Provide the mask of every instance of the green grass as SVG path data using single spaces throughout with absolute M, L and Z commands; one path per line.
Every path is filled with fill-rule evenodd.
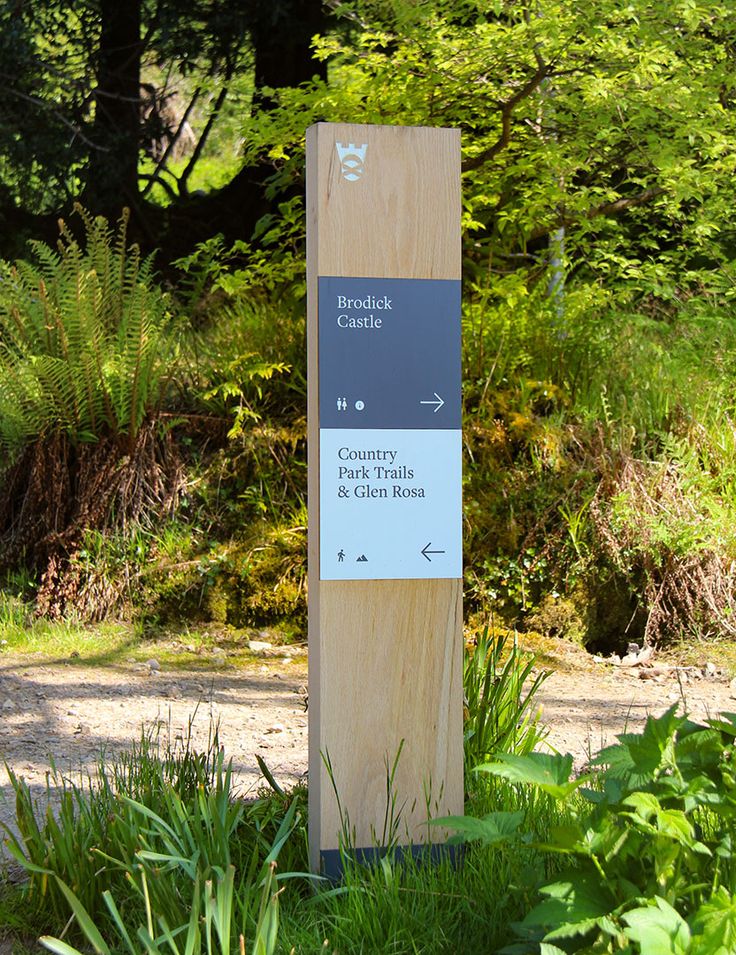
M 447 860 L 437 864 L 423 864 L 409 860 L 399 864 L 387 860 L 372 867 L 347 867 L 344 881 L 339 887 L 318 891 L 312 898 L 286 892 L 282 900 L 281 929 L 282 951 L 299 953 L 338 952 L 342 955 L 361 955 L 365 953 L 474 955 L 494 951 L 511 939 L 510 923 L 522 917 L 535 895 L 537 882 L 546 870 L 541 856 L 531 848 L 511 850 L 468 844 L 455 863 Z M 475 815 L 523 808 L 527 824 L 543 837 L 560 814 L 551 811 L 551 800 L 528 798 L 509 786 L 492 786 L 473 792 L 466 810 Z
M 46 660 L 57 658 L 72 662 L 99 663 L 112 663 L 134 654 L 140 646 L 141 636 L 132 625 L 110 623 L 89 627 L 70 620 L 55 621 L 29 619 L 22 624 L 0 619 L 0 652 L 24 655 L 36 655 Z
M 172 929 L 186 924 L 193 906 L 201 903 L 206 910 L 210 883 L 228 885 L 226 873 L 235 873 L 232 929 L 236 935 L 255 931 L 264 873 L 282 849 L 285 863 L 302 868 L 307 852 L 303 824 L 304 790 L 298 790 L 286 797 L 276 792 L 247 803 L 235 796 L 230 768 L 221 749 L 215 725 L 205 751 L 195 751 L 188 740 L 168 745 L 148 734 L 131 751 L 106 762 L 101 756 L 96 778 L 73 780 L 52 766 L 47 788 L 55 793 L 55 812 L 35 813 L 32 790 L 12 772 L 8 773 L 15 792 L 17 837 L 8 829 L 6 843 L 12 856 L 28 870 L 29 879 L 22 889 L 6 895 L 3 905 L 9 925 L 22 919 L 27 929 L 37 934 L 61 935 L 73 907 L 80 926 L 92 924 L 109 939 L 115 938 L 117 920 L 103 894 L 108 893 L 134 937 L 137 926 L 162 918 Z M 72 921 L 70 939 L 82 937 Z M 284 849 L 286 833 L 296 834 Z
M 254 656 L 247 646 L 248 639 L 264 639 L 255 632 L 238 631 L 225 627 L 181 628 L 175 633 L 164 631 L 151 636 L 140 627 L 130 623 L 104 623 L 91 626 L 69 620 L 53 621 L 24 617 L 21 622 L 0 615 L 0 666 L 4 657 L 32 656 L 45 663 L 60 661 L 70 665 L 88 666 L 117 665 L 128 663 L 141 663 L 153 658 L 168 669 L 220 669 L 224 666 L 243 668 L 266 662 L 263 658 Z M 302 661 L 306 660 L 306 648 L 294 645 L 292 657 Z M 268 642 L 281 643 L 281 634 L 277 631 L 269 631 Z
M 468 846 L 455 863 L 423 864 L 386 858 L 370 868 L 345 863 L 345 879 L 337 887 L 307 875 L 306 790 L 263 792 L 255 802 L 245 803 L 233 794 L 229 768 L 214 726 L 205 752 L 194 752 L 189 741 L 167 745 L 149 734 L 130 752 L 99 762 L 96 777 L 75 782 L 53 768 L 47 786 L 56 793 L 57 811 L 37 817 L 29 788 L 12 773 L 19 838 L 9 837 L 11 854 L 30 871 L 24 891 L 7 894 L 0 907 L 8 926 L 23 924 L 37 934 L 59 937 L 72 909 L 69 940 L 80 942 L 79 926 L 99 952 L 97 930 L 109 945 L 128 934 L 141 940 L 157 926 L 180 927 L 196 953 L 204 951 L 226 955 L 226 946 L 205 949 L 192 910 L 226 919 L 232 947 L 260 936 L 262 945 L 241 950 L 266 955 L 276 951 L 362 953 L 473 953 L 492 949 L 509 939 L 509 923 L 526 912 L 540 877 L 549 874 L 532 847 Z M 536 689 L 525 691 L 519 678 L 529 660 L 513 648 L 503 668 L 488 662 L 488 643 L 482 641 L 470 658 L 477 673 L 488 664 L 498 694 L 477 693 L 467 701 L 467 719 L 476 727 L 488 725 L 488 707 L 503 699 L 494 737 L 510 748 L 524 744 L 510 729 L 526 713 Z M 526 828 L 545 839 L 550 825 L 564 814 L 542 793 L 518 793 L 508 783 L 470 772 L 467 782 L 469 812 L 482 817 L 490 812 L 523 811 Z M 112 644 L 125 647 L 125 629 L 113 631 Z M 148 938 L 145 950 L 156 955 L 159 943 Z M 270 866 L 278 858 L 277 883 Z M 69 952 L 51 941 L 52 950 Z M 278 949 L 274 931 L 278 916 Z
M 467 846 L 457 863 L 424 864 L 386 860 L 372 867 L 347 866 L 341 885 L 317 885 L 308 877 L 304 788 L 285 794 L 268 792 L 249 805 L 233 797 L 228 770 L 214 733 L 209 751 L 197 754 L 186 746 L 178 752 L 162 749 L 148 737 L 129 754 L 101 767 L 99 782 L 76 785 L 56 774 L 51 781 L 62 788 L 62 803 L 56 820 L 48 816 L 37 825 L 30 814 L 29 794 L 21 781 L 14 779 L 23 838 L 14 851 L 47 873 L 35 871 L 22 893 L 7 894 L 0 904 L 8 929 L 60 936 L 69 912 L 68 896 L 54 876 L 63 882 L 110 945 L 117 935 L 101 893 L 108 890 L 131 934 L 146 918 L 146 909 L 164 916 L 170 926 L 183 925 L 200 883 L 234 867 L 233 937 L 253 938 L 265 864 L 287 828 L 290 836 L 279 847 L 279 952 L 393 953 L 451 953 L 461 955 L 495 950 L 510 939 L 509 924 L 523 915 L 533 900 L 539 879 L 550 874 L 535 849 Z M 560 813 L 544 794 L 522 793 L 501 781 L 482 778 L 475 787 L 467 810 L 478 816 L 496 810 L 524 810 L 526 827 L 544 837 Z M 68 939 L 79 940 L 72 924 Z

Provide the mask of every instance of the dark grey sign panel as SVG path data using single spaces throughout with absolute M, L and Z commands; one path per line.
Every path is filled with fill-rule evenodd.
M 461 429 L 461 381 L 460 282 L 449 280 L 322 277 L 318 278 L 320 427 L 350 429 Z

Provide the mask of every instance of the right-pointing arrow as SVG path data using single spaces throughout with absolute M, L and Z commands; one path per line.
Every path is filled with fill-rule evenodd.
M 434 413 L 437 413 L 444 404 L 444 400 L 435 392 L 434 394 L 436 400 L 421 400 L 419 404 L 430 405 L 437 405 L 434 409 Z
M 431 546 L 432 546 L 430 541 L 420 552 L 427 560 L 427 561 L 431 562 L 430 554 L 443 554 L 446 552 L 443 550 L 430 550 Z

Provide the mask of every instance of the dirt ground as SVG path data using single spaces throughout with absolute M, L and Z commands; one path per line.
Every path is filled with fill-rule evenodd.
M 158 663 L 92 667 L 73 661 L 46 662 L 4 654 L 0 658 L 0 758 L 43 799 L 50 760 L 75 779 L 93 770 L 101 752 L 116 752 L 141 739 L 142 727 L 158 732 L 163 743 L 191 738 L 194 747 L 204 748 L 214 725 L 218 726 L 220 742 L 234 766 L 241 793 L 254 792 L 262 782 L 254 754 L 259 754 L 282 785 L 292 784 L 303 777 L 307 768 L 306 658 L 267 659 L 246 670 L 223 665 L 205 672 L 158 667 Z M 697 720 L 736 709 L 736 684 L 712 662 L 696 667 L 665 666 L 649 659 L 645 665 L 624 666 L 590 660 L 582 651 L 570 651 L 539 694 L 544 722 L 549 726 L 548 743 L 559 751 L 572 753 L 577 767 L 621 731 L 641 726 L 649 713 L 658 713 L 677 701 Z M 10 823 L 13 813 L 7 771 L 0 769 L 0 819 Z

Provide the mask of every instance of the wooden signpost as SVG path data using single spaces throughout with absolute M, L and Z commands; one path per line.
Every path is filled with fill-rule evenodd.
M 332 875 L 340 873 L 340 845 L 347 845 L 365 859 L 388 845 L 412 849 L 445 840 L 443 832 L 427 826 L 428 818 L 463 812 L 460 356 L 460 148 L 458 130 L 319 123 L 307 133 L 309 444 L 309 820 L 311 868 Z

